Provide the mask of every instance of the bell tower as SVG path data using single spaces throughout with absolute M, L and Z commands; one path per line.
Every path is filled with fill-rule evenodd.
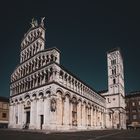
M 125 96 L 124 79 L 123 61 L 122 55 L 120 49 L 121 48 L 116 48 L 112 50 L 107 52 L 107 61 L 108 79 L 108 90 L 107 92 L 102 94 L 106 99 L 106 107 L 112 111 L 112 127 L 115 128 L 126 128 L 126 123 L 125 106 Z
M 107 53 L 108 73 L 108 86 L 109 94 L 116 94 L 118 93 L 122 95 L 123 96 L 125 96 L 124 93 L 125 95 L 124 90 L 124 75 L 123 64 L 123 60 L 120 49 L 119 48 L 115 48 L 117 49 L 112 50 Z

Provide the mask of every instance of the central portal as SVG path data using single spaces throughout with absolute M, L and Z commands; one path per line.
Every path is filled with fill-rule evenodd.
M 44 115 L 40 115 L 40 128 L 41 130 L 44 123 Z
M 30 120 L 30 111 L 27 111 L 26 114 L 26 124 L 27 128 L 29 128 Z

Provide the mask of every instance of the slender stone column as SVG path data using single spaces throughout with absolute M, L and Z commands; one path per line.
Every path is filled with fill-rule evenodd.
M 69 109 L 70 107 L 69 112 L 69 116 L 70 119 L 69 123 L 71 127 L 72 125 L 72 101 L 70 101 L 69 104 Z
M 102 127 L 103 124 L 102 119 L 102 110 L 100 110 L 100 126 Z
M 93 127 L 93 107 L 91 105 L 91 127 Z
M 43 74 L 42 84 L 45 84 L 45 75 L 44 70 L 42 74 Z
M 88 109 L 86 105 L 85 110 L 85 125 L 87 128 L 88 124 Z
M 19 103 L 18 104 L 18 123 L 19 127 L 23 127 L 21 126 L 22 124 L 22 119 L 21 121 L 22 112 L 21 105 L 23 104 Z
M 13 126 L 13 105 L 9 105 L 9 128 L 12 128 Z
M 43 97 L 40 97 L 38 101 L 38 106 L 37 115 L 38 119 L 37 117 L 37 123 L 38 129 L 41 129 L 41 115 L 44 115 L 44 101 Z
M 64 125 L 66 125 L 66 127 L 69 127 L 69 99 L 70 98 L 66 97 L 64 103 Z
M 43 128 L 45 129 L 49 129 L 50 125 L 49 127 L 50 119 L 50 98 L 48 97 L 47 96 L 44 100 L 44 124 Z
M 95 108 L 95 127 L 97 127 L 97 108 Z
M 59 82 L 59 72 L 60 71 L 56 70 L 55 81 Z
M 40 129 L 40 115 L 39 117 L 40 113 L 39 115 L 40 111 L 40 106 L 41 108 L 40 103 L 39 99 L 40 100 L 39 98 L 35 99 L 37 100 L 36 105 L 37 110 L 36 117 L 36 129 Z
M 68 102 L 66 98 L 65 99 L 63 102 L 64 107 L 63 114 L 63 125 L 66 125 L 67 121 L 67 117 L 66 119 L 67 116 L 66 113 L 67 115 L 67 106 L 66 108 L 67 102 Z
M 93 126 L 95 129 L 95 108 L 93 106 Z
M 87 104 L 83 103 L 82 110 L 82 126 L 85 127 L 86 126 L 86 122 L 85 124 L 86 120 L 85 122 L 86 115 L 85 111 L 86 105 Z
M 99 111 L 100 110 L 96 109 L 96 123 L 97 125 L 95 126 L 99 126 Z
M 31 113 L 30 122 L 30 127 L 31 129 L 35 129 L 36 128 L 36 124 L 37 112 L 37 100 L 35 99 L 33 99 L 31 103 L 31 111 L 30 115 Z
M 79 101 L 77 107 L 77 123 L 78 127 L 81 127 L 81 101 Z
M 57 102 L 57 111 L 56 109 L 57 113 L 57 121 L 58 127 L 61 127 L 62 125 L 62 108 L 63 110 L 62 105 L 62 98 L 60 94 L 58 93 L 57 97 L 58 95 Z

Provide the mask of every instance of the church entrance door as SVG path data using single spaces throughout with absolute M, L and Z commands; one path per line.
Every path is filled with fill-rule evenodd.
M 29 128 L 30 120 L 30 111 L 27 111 L 26 114 L 26 128 Z
M 40 115 L 40 128 L 41 130 L 44 122 L 44 115 Z

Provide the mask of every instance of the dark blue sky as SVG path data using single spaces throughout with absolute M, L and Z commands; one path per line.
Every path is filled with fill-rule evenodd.
M 86 82 L 96 90 L 100 90 L 107 89 L 107 71 L 106 52 L 111 49 L 115 47 L 120 47 L 122 51 L 124 60 L 125 80 L 125 84 L 126 92 L 140 90 L 140 74 L 139 76 L 140 68 L 140 12 L 139 3 L 130 2 L 127 0 L 115 1 L 84 0 L 86 1 L 78 0 L 65 1 L 57 0 L 45 0 L 45 2 L 39 1 L 35 1 L 30 0 L 30 1 L 11 1 L 11 3 L 2 3 L 0 10 L 0 56 L 0 96 L 9 96 L 9 90 L 10 76 L 16 66 L 19 62 L 20 48 L 21 39 L 30 27 L 30 22 L 33 17 L 39 19 L 44 16 L 46 17 L 45 25 L 46 27 L 46 48 L 56 46 L 61 52 L 61 64 L 65 67 L 70 71 L 76 75 L 82 80 Z

